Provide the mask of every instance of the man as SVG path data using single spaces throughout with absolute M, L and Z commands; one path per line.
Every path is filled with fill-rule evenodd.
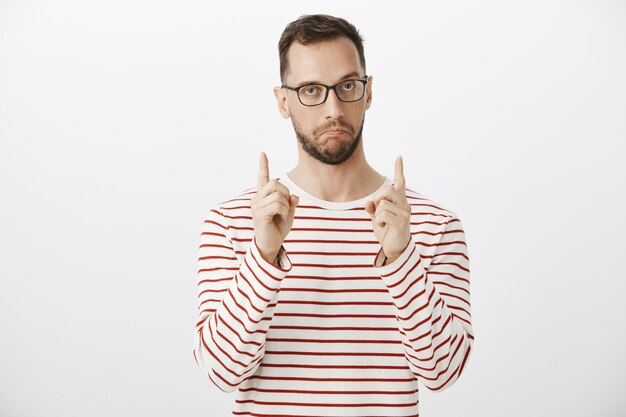
M 455 383 L 467 363 L 474 339 L 471 323 L 468 256 L 463 227 L 457 215 L 406 186 L 401 157 L 396 158 L 394 180 L 376 172 L 365 160 L 362 137 L 365 111 L 371 106 L 373 77 L 366 74 L 362 40 L 355 27 L 345 20 L 327 15 L 306 15 L 287 25 L 279 43 L 281 86 L 273 89 L 281 115 L 291 119 L 299 144 L 299 163 L 290 171 L 270 181 L 267 156 L 261 152 L 258 185 L 212 207 L 204 222 L 199 251 L 198 294 L 199 305 L 193 353 L 198 365 L 221 391 L 238 391 L 233 414 L 255 416 L 418 416 L 418 383 L 438 392 Z

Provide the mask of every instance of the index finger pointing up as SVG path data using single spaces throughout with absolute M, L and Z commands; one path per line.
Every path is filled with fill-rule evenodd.
M 258 178 L 258 186 L 257 191 L 260 191 L 263 186 L 269 182 L 269 173 L 268 160 L 266 154 L 263 152 L 261 152 L 260 157 L 260 166 Z
M 396 158 L 395 167 L 394 187 L 395 190 L 400 192 L 403 195 L 405 195 L 405 178 L 403 172 L 403 161 L 401 155 Z

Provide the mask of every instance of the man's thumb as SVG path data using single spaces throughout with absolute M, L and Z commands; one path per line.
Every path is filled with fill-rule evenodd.
M 300 200 L 299 196 L 292 194 L 289 198 L 290 211 L 295 213 L 295 209 Z

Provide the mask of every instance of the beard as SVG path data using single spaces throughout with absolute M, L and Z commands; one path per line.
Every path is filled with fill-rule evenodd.
M 358 132 L 354 136 L 354 129 L 350 126 L 346 124 L 333 124 L 325 126 L 313 132 L 313 137 L 305 135 L 292 118 L 293 127 L 299 142 L 307 153 L 312 157 L 325 164 L 334 165 L 338 165 L 349 159 L 356 149 L 361 141 L 365 115 L 363 115 Z M 339 128 L 345 130 L 350 138 L 350 140 L 346 140 L 343 135 L 339 136 L 327 136 L 325 142 L 320 138 L 324 131 L 333 128 Z M 338 147 L 332 149 L 323 147 L 331 141 L 339 141 Z

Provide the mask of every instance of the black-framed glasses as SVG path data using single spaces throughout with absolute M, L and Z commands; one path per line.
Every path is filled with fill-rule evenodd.
M 344 102 L 352 102 L 360 100 L 364 96 L 365 86 L 367 83 L 367 74 L 364 79 L 349 79 L 343 80 L 333 85 L 317 84 L 309 84 L 297 87 L 291 87 L 283 84 L 281 87 L 296 91 L 300 102 L 305 106 L 316 106 L 322 104 L 326 101 L 330 90 L 334 90 L 338 99 Z

